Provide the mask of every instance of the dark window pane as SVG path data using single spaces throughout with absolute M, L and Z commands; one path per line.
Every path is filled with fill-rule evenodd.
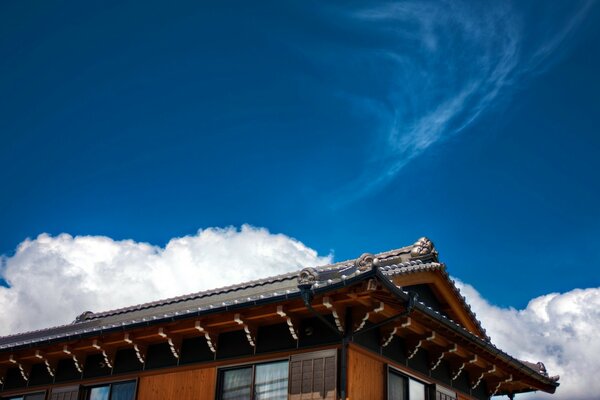
M 223 371 L 223 383 L 221 400 L 247 400 L 251 398 L 251 390 L 252 370 L 251 366 L 246 368 L 243 368 Z
M 116 383 L 112 385 L 111 396 L 111 400 L 133 400 L 134 398 L 136 383 L 135 381 Z
M 25 400 L 44 400 L 45 398 L 45 393 L 36 393 L 38 394 L 34 394 L 26 395 L 24 399 Z
M 108 400 L 109 398 L 109 386 L 103 386 L 99 387 L 95 387 L 90 389 L 89 394 L 89 400 Z
M 407 378 L 401 376 L 393 373 L 388 373 L 388 400 L 407 400 L 406 385 L 407 387 Z
M 255 400 L 286 400 L 288 391 L 288 361 L 271 363 L 257 365 L 255 374 Z

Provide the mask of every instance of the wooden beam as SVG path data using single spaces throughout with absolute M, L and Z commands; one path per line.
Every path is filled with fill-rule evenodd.
M 491 392 L 490 397 L 491 397 L 495 396 L 500 388 L 503 384 L 508 383 L 513 381 L 513 376 L 511 373 L 507 379 L 499 381 L 497 384 Z
M 62 352 L 65 354 L 69 355 L 72 359 L 74 363 L 76 369 L 81 373 L 83 373 L 84 363 L 84 356 L 81 354 L 77 352 L 71 347 L 68 345 L 64 345 L 63 348 Z
M 39 350 L 35 350 L 35 357 L 43 362 L 46 368 L 48 373 L 51 377 L 55 377 L 56 365 L 57 364 L 56 360 L 51 360 L 47 357 L 45 353 Z
M 285 319 L 288 326 L 289 331 L 294 340 L 298 340 L 298 327 L 299 325 L 296 319 L 287 314 L 282 305 L 278 305 L 277 308 L 277 314 L 281 317 Z
M 478 361 L 478 357 L 475 353 L 470 359 L 466 360 L 463 361 L 456 371 L 454 371 L 452 375 L 451 380 L 452 381 L 456 380 L 460 375 L 464 369 L 466 365 L 475 363 Z
M 441 351 L 438 356 L 434 361 L 433 359 L 432 365 L 430 369 L 432 371 L 436 369 L 441 363 L 444 358 L 445 357 L 450 354 L 456 352 L 458 348 L 457 345 L 458 344 L 454 344 L 450 347 L 446 348 L 446 349 Z
M 358 325 L 354 330 L 354 332 L 361 330 L 369 319 L 371 315 L 379 313 L 383 311 L 385 307 L 383 302 L 378 302 L 378 303 L 365 313 L 363 317 Z
M 430 333 L 415 340 L 411 347 L 413 349 L 407 348 L 407 360 L 409 360 L 413 358 L 422 347 L 423 343 L 426 341 L 431 341 L 435 339 L 436 335 L 435 331 L 431 331 Z
M 477 379 L 476 379 L 471 388 L 473 390 L 478 386 L 485 376 L 486 375 L 496 372 L 496 365 L 492 365 L 492 367 L 487 370 L 484 370 Z
M 340 333 L 344 333 L 344 327 L 345 323 L 343 309 L 338 306 L 336 307 L 333 303 L 331 298 L 326 295 L 323 299 L 323 304 L 327 309 L 331 311 L 334 318 L 335 324 L 338 329 Z
M 396 324 L 388 328 L 381 328 L 382 345 L 380 346 L 385 347 L 389 345 L 397 333 L 398 333 L 402 330 L 407 329 L 411 326 L 413 320 L 409 317 L 405 317 Z
M 104 363 L 108 368 L 113 369 L 116 352 L 116 350 L 114 347 L 110 348 L 104 345 L 103 343 L 96 339 L 94 339 L 92 345 L 93 348 L 101 352 L 103 357 Z
M 28 381 L 31 370 L 31 364 L 19 361 L 11 354 L 9 358 L 9 362 L 13 364 L 18 368 L 21 375 L 25 381 Z
M 124 337 L 124 341 L 132 346 L 136 354 L 136 356 L 138 360 L 141 364 L 145 364 L 145 360 L 147 348 L 147 346 L 138 342 L 135 341 L 133 337 L 129 333 L 125 333 Z
M 244 321 L 239 313 L 234 314 L 234 321 L 243 327 L 246 337 L 249 343 L 252 347 L 256 347 L 256 328 L 252 327 L 245 322 Z
M 159 327 L 158 331 L 158 335 L 163 338 L 166 339 L 172 354 L 175 358 L 179 359 L 180 355 L 182 341 L 182 337 L 180 335 L 169 333 L 164 327 Z
M 217 340 L 218 336 L 214 333 L 210 333 L 209 331 L 204 328 L 201 321 L 196 321 L 195 324 L 195 329 L 202 334 L 203 334 L 207 342 L 207 344 L 210 350 L 214 353 L 216 353 L 217 345 Z

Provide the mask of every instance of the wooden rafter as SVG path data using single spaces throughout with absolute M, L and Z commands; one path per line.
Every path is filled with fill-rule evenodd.
M 453 345 L 441 351 L 438 356 L 433 362 L 431 367 L 431 371 L 435 370 L 441 363 L 444 358 L 448 355 L 456 352 L 458 348 L 457 344 L 453 344 Z
M 28 382 L 31 369 L 31 364 L 22 362 L 18 360 L 11 354 L 9 358 L 9 362 L 13 364 L 18 368 L 20 373 L 22 377 L 26 382 L 27 380 Z
M 114 348 L 109 348 L 103 344 L 103 343 L 96 339 L 94 339 L 92 345 L 93 348 L 101 352 L 105 364 L 108 368 L 113 369 L 116 351 Z
M 326 295 L 323 299 L 323 304 L 327 309 L 331 311 L 334 318 L 335 324 L 338 329 L 340 333 L 344 333 L 344 327 L 345 323 L 343 310 L 338 306 L 334 305 L 331 298 Z
M 289 331 L 294 340 L 298 340 L 298 330 L 297 330 L 299 325 L 296 319 L 291 316 L 285 311 L 283 306 L 278 304 L 277 309 L 277 314 L 281 317 L 285 319 L 288 326 Z
M 475 381 L 472 386 L 471 389 L 475 389 L 480 383 L 486 375 L 496 372 L 496 365 L 492 365 L 488 370 L 484 370 L 480 375 Z
M 158 335 L 166 340 L 169 346 L 171 352 L 175 358 L 179 359 L 180 355 L 182 340 L 181 335 L 169 333 L 165 328 L 159 327 L 158 331 Z
M 48 373 L 51 377 L 55 377 L 56 365 L 56 361 L 54 360 L 50 360 L 45 353 L 39 350 L 35 350 L 35 357 L 43 362 L 46 368 Z
M 371 309 L 366 312 L 358 325 L 354 330 L 354 332 L 356 332 L 360 330 L 364 327 L 366 323 L 373 314 L 376 314 L 381 312 L 384 311 L 384 302 L 379 301 L 372 309 Z
M 252 326 L 251 326 L 244 321 L 239 313 L 234 314 L 234 321 L 243 327 L 246 337 L 249 343 L 252 347 L 256 347 L 256 328 Z
M 195 329 L 202 334 L 203 334 L 206 340 L 208 346 L 211 352 L 216 353 L 217 347 L 217 335 L 209 332 L 209 331 L 204 328 L 201 321 L 195 321 Z
M 81 373 L 83 372 L 84 364 L 84 359 L 83 355 L 78 352 L 77 352 L 71 347 L 67 345 L 64 345 L 62 351 L 63 353 L 68 355 L 72 359 L 76 369 Z
M 387 347 L 392 341 L 396 334 L 400 333 L 401 330 L 408 329 L 412 324 L 412 320 L 410 317 L 406 317 L 395 325 L 388 328 L 382 328 L 382 347 Z
M 452 374 L 451 381 L 455 380 L 460 376 L 464 369 L 468 364 L 472 364 L 477 362 L 478 360 L 478 356 L 473 354 L 472 358 L 468 359 L 469 360 L 464 360 L 454 373 Z
M 147 350 L 147 346 L 138 342 L 135 341 L 131 334 L 127 333 L 125 333 L 124 337 L 124 341 L 132 346 L 135 352 L 137 358 L 140 363 L 143 364 L 145 363 L 146 352 Z
M 435 339 L 436 335 L 436 331 L 432 331 L 426 335 L 421 337 L 414 341 L 413 346 L 412 344 L 412 349 L 408 348 L 407 349 L 407 360 L 409 360 L 413 358 L 422 347 L 423 343 L 427 341 L 431 341 Z
M 509 377 L 503 380 L 499 381 L 492 391 L 491 392 L 490 397 L 491 397 L 495 396 L 498 392 L 500 388 L 503 384 L 508 383 L 513 381 L 513 376 L 512 373 Z

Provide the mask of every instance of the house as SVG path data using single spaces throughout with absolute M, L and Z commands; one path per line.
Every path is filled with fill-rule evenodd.
M 362 399 L 417 400 L 484 399 L 503 394 L 513 398 L 515 394 L 537 390 L 553 393 L 558 385 L 558 377 L 549 376 L 543 365 L 517 360 L 494 346 L 450 278 L 430 239 L 422 238 L 413 245 L 375 255 L 365 254 L 356 259 L 217 289 L 105 312 L 85 312 L 67 325 L 0 338 L 0 399 L 50 400 L 281 399 Z

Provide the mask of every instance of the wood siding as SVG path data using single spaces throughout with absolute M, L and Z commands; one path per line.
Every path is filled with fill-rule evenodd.
M 177 372 L 141 377 L 139 381 L 138 394 L 137 398 L 141 400 L 163 400 L 167 399 L 188 400 L 211 400 L 215 398 L 216 368 L 202 368 L 187 371 Z
M 385 377 L 386 373 L 385 364 L 381 361 L 349 347 L 348 352 L 348 400 L 362 400 L 385 399 Z

